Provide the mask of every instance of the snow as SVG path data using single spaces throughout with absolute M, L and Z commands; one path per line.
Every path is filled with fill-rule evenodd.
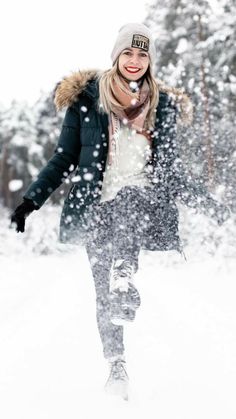
M 41 156 L 39 157 L 43 157 L 43 149 L 42 145 L 36 143 L 32 143 L 31 145 L 30 143 L 29 151 L 29 155 L 31 156 L 35 154 Z
M 189 46 L 188 47 L 188 42 L 185 38 L 181 38 L 178 43 L 178 45 L 175 51 L 177 55 L 178 54 L 181 54 L 187 51 L 187 50 Z
M 138 83 L 136 81 L 133 81 L 129 82 L 129 84 L 130 88 L 134 90 L 138 88 Z
M 83 176 L 84 179 L 88 181 L 91 181 L 93 178 L 93 174 L 91 173 L 85 173 Z
M 25 139 L 20 135 L 15 134 L 11 141 L 13 145 L 18 146 L 19 146 L 19 147 L 24 145 L 25 143 Z
M 81 176 L 77 175 L 75 177 L 74 175 L 71 179 L 72 182 L 75 183 L 80 181 L 81 180 Z
M 13 179 L 15 180 L 11 180 L 8 184 L 8 187 L 11 192 L 14 192 L 20 190 L 23 186 L 23 181 L 20 179 Z
M 182 234 L 186 239 L 188 228 L 192 230 L 191 241 L 185 248 L 187 262 L 175 252 L 142 252 L 140 256 L 140 267 L 135 280 L 143 300 L 134 323 L 126 327 L 125 338 L 127 365 L 131 388 L 129 402 L 107 395 L 103 389 L 109 371 L 103 356 L 95 318 L 95 294 L 92 277 L 84 248 L 63 245 L 57 242 L 59 214 L 62 208 L 45 205 L 26 219 L 26 234 L 17 234 L 13 229 L 9 229 L 8 212 L 1 209 L 0 230 L 1 234 L 0 255 L 1 272 L 0 287 L 0 391 L 1 397 L 0 416 L 5 419 L 77 418 L 90 419 L 96 417 L 120 419 L 143 418 L 182 419 L 187 418 L 195 419 L 221 418 L 234 419 L 236 414 L 235 397 L 236 364 L 235 251 L 235 224 L 215 228 L 206 217 L 181 211 Z M 200 233 L 207 229 L 210 240 L 200 244 Z M 212 253 L 214 234 L 221 244 Z M 229 241 L 229 230 L 232 237 Z
M 27 164 L 27 168 L 29 172 L 32 177 L 32 178 L 36 178 L 38 174 L 39 171 L 38 170 L 35 166 L 35 165 L 29 162 Z
M 141 295 L 142 302 L 134 323 L 127 326 L 125 332 L 127 367 L 131 385 L 129 403 L 108 395 L 102 390 L 109 374 L 96 325 L 95 294 L 91 272 L 85 250 L 78 247 L 63 245 L 57 242 L 60 208 L 46 203 L 43 208 L 29 216 L 26 221 L 26 232 L 17 234 L 14 229 L 9 229 L 9 211 L 0 207 L 0 418 L 7 419 L 101 418 L 106 419 L 156 418 L 167 419 L 235 419 L 236 343 L 235 273 L 236 269 L 236 215 L 221 227 L 205 216 L 180 207 L 180 229 L 187 261 L 175 252 L 141 252 L 138 271 L 135 281 Z M 167 2 L 155 2 L 142 16 L 153 31 L 157 55 L 155 75 L 169 85 L 185 89 L 195 104 L 194 128 L 179 138 L 187 166 L 201 178 L 208 157 L 205 137 L 201 129 L 204 123 L 204 102 L 209 95 L 214 178 L 217 185 L 216 198 L 230 206 L 235 214 L 235 150 L 233 97 L 236 93 L 235 58 L 235 5 L 225 0 L 210 0 L 199 5 L 192 2 L 180 2 L 174 11 L 172 0 Z M 18 68 L 16 77 L 10 74 L 11 86 L 15 79 L 17 84 L 12 90 L 15 98 L 6 110 L 1 103 L 0 145 L 3 171 L 9 182 L 9 191 L 1 198 L 12 205 L 23 185 L 31 176 L 35 179 L 61 132 L 62 112 L 59 120 L 52 108 L 52 91 L 56 79 L 61 80 L 66 71 L 57 66 L 46 92 L 39 99 L 25 70 L 26 61 L 20 49 L 22 66 L 28 80 L 25 84 Z M 29 93 L 38 98 L 32 107 L 26 102 L 17 103 L 19 86 Z M 82 176 L 76 175 L 69 178 L 75 168 L 72 164 L 63 174 L 67 185 L 80 182 Z M 86 53 L 86 67 L 90 68 L 89 57 L 98 58 L 104 67 L 105 59 L 99 48 L 99 57 Z M 42 68 L 37 64 L 39 78 L 31 68 L 32 79 L 44 82 Z M 88 107 L 81 106 L 85 123 L 90 121 Z M 207 92 L 203 93 L 201 63 L 204 69 Z M 85 167 L 83 178 L 89 182 L 94 178 Z M 114 33 L 114 21 L 112 27 L 104 26 L 106 33 Z M 97 158 L 100 145 L 96 144 L 92 155 Z M 102 132 L 103 146 L 107 145 L 106 134 Z M 82 55 L 80 50 L 80 68 L 83 69 Z M 138 83 L 131 81 L 130 86 L 135 89 Z M 67 152 L 61 147 L 56 148 L 59 153 Z M 200 37 L 198 22 L 204 31 Z M 92 23 L 93 32 L 101 34 Z M 76 60 L 76 70 L 79 58 L 71 51 Z M 57 39 L 57 44 L 62 51 L 61 41 Z M 100 38 L 98 44 L 106 45 Z M 75 190 L 77 198 L 82 194 Z

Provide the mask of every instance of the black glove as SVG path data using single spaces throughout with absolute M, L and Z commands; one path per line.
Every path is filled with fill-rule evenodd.
M 24 232 L 25 230 L 25 220 L 28 215 L 35 210 L 37 210 L 40 208 L 30 199 L 24 198 L 24 202 L 17 207 L 16 210 L 12 213 L 10 218 L 11 220 L 11 224 L 14 223 L 16 224 L 16 231 L 19 232 Z

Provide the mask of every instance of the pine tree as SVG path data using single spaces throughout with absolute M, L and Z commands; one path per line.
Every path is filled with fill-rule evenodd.
M 192 129 L 180 133 L 181 151 L 194 175 L 198 175 L 211 186 L 223 183 L 226 195 L 236 204 L 236 198 L 233 194 L 232 187 L 234 180 L 231 174 L 236 171 L 234 158 L 236 147 L 233 131 L 233 123 L 235 112 L 236 79 L 235 75 L 236 57 L 235 43 L 236 39 L 236 7 L 235 0 L 228 1 L 224 0 L 202 0 L 196 3 L 192 3 L 185 0 L 168 0 L 164 3 L 158 0 L 150 6 L 145 22 L 152 30 L 154 34 L 157 53 L 156 75 L 170 85 L 183 88 L 190 95 L 194 105 L 194 123 Z

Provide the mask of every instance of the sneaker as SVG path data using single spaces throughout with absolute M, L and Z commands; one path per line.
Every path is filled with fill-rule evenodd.
M 129 287 L 127 292 L 117 289 L 111 292 L 109 296 L 110 302 L 110 319 L 113 324 L 118 325 L 124 325 L 128 322 L 134 321 L 136 313 L 137 308 L 140 306 L 141 302 L 140 296 L 137 290 L 133 284 L 129 284 Z
M 112 271 L 112 275 L 110 283 L 110 289 L 111 291 L 119 289 L 120 291 L 124 291 L 127 292 L 129 287 L 129 283 L 133 283 L 133 279 L 134 271 L 132 263 L 130 263 L 130 261 L 123 259 L 119 259 L 114 262 Z
M 118 356 L 116 357 L 112 357 L 114 358 L 109 361 L 110 367 L 110 373 L 107 381 L 105 385 L 105 391 L 110 394 L 114 395 L 118 395 L 122 397 L 123 399 L 128 400 L 128 389 L 129 379 L 128 375 L 126 371 L 125 364 L 126 364 L 125 360 L 122 356 Z
M 131 264 L 127 261 L 123 260 L 119 260 L 114 264 L 112 280 L 110 288 L 111 289 L 109 297 L 110 301 L 110 319 L 113 324 L 118 325 L 124 325 L 128 321 L 133 321 L 135 318 L 137 308 L 140 306 L 141 302 L 140 296 L 138 291 L 131 281 L 133 280 L 133 268 Z

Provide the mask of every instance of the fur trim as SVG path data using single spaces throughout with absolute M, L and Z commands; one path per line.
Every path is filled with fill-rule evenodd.
M 98 70 L 85 70 L 72 73 L 70 76 L 63 78 L 63 80 L 57 84 L 53 94 L 55 94 L 54 99 L 54 103 L 58 112 L 60 110 L 64 107 L 67 107 L 72 105 L 75 101 L 80 93 L 84 90 L 89 80 L 96 78 L 98 74 Z
M 179 112 L 179 117 L 177 122 L 181 124 L 182 125 L 190 125 L 193 119 L 193 105 L 190 99 L 187 95 L 188 94 L 184 93 L 182 89 L 172 87 L 165 85 L 163 81 L 156 79 L 158 86 L 160 92 L 163 92 L 168 94 L 173 100 L 176 104 Z
M 54 92 L 54 103 L 58 111 L 65 107 L 71 106 L 75 101 L 80 93 L 84 90 L 87 84 L 90 80 L 95 79 L 101 74 L 101 71 L 94 69 L 90 70 L 85 70 L 72 73 L 71 75 L 66 77 L 60 82 L 56 86 Z M 179 111 L 179 115 L 178 122 L 183 125 L 190 125 L 192 121 L 193 117 L 193 107 L 192 103 L 190 99 L 183 91 L 183 90 L 165 85 L 163 81 L 156 79 L 160 93 L 161 92 L 167 93 L 173 100 L 177 105 Z

